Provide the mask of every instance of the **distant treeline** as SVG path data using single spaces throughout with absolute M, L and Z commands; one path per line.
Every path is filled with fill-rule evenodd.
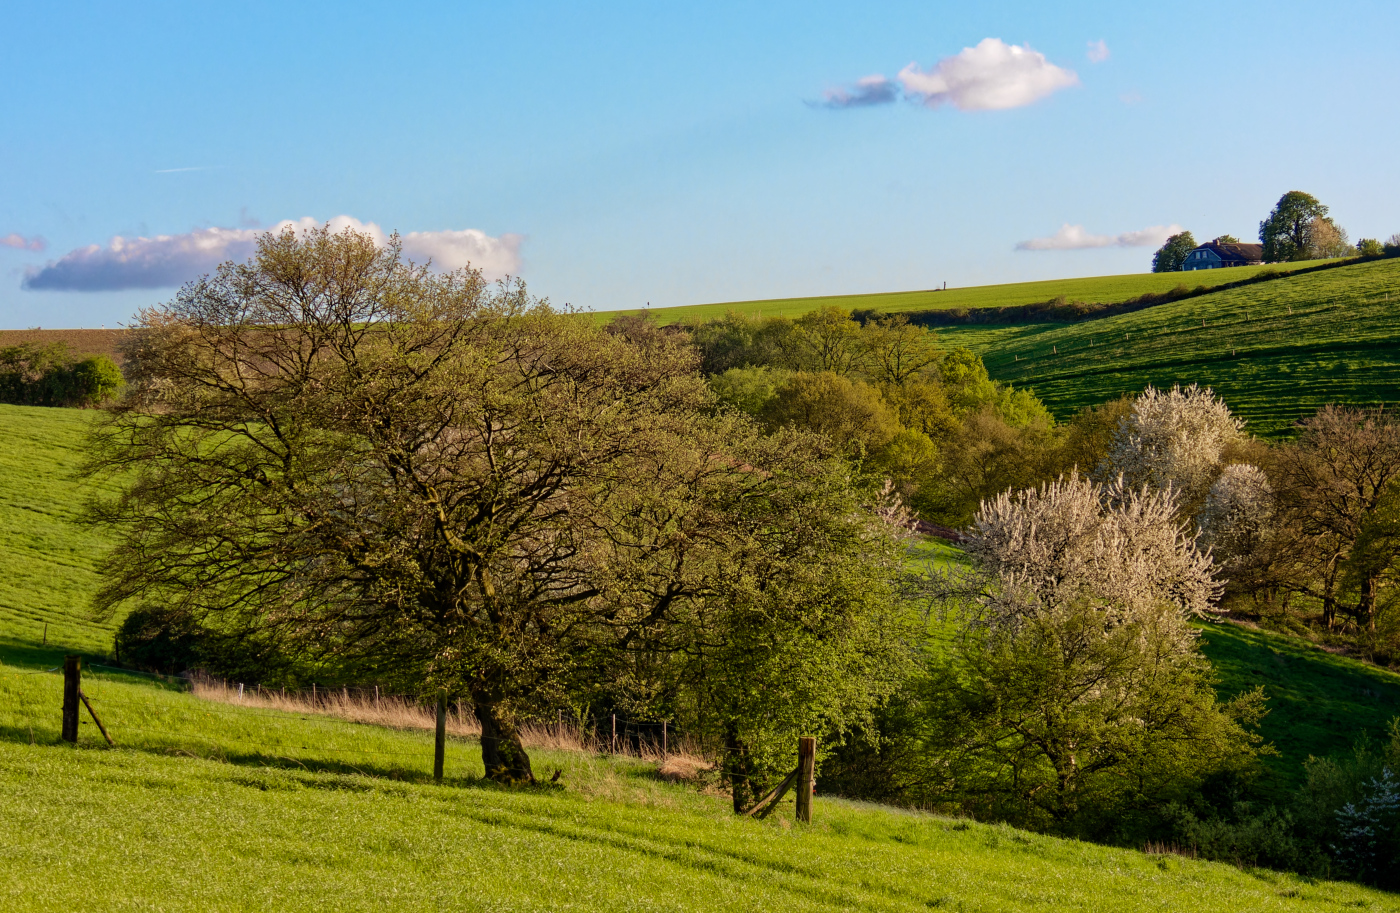
M 112 398 L 123 384 L 123 377 L 117 365 L 104 354 L 78 360 L 62 342 L 44 346 L 25 344 L 0 348 L 0 403 L 19 405 L 54 406 L 96 406 Z
M 1150 292 L 1118 302 L 1091 302 L 1069 299 L 1062 295 L 1048 301 L 998 307 L 936 309 L 902 312 L 911 324 L 927 327 L 978 324 L 1008 324 L 1046 322 L 1077 322 L 1104 318 L 1146 309 L 1162 304 L 1278 279 L 1370 261 L 1381 257 L 1357 257 L 1313 266 L 1287 270 L 1267 269 L 1239 281 L 1211 286 L 1198 285 L 1193 288 L 1180 284 L 1165 292 Z M 872 308 L 852 312 L 853 318 L 863 323 L 884 315 Z

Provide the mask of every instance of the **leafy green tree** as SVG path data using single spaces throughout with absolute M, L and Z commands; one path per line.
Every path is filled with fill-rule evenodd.
M 854 458 L 860 458 L 890 443 L 901 429 L 897 417 L 873 386 L 831 372 L 799 372 L 792 375 L 769 403 L 763 417 L 771 428 L 792 427 L 825 435 L 843 453 Z
M 1152 264 L 1152 272 L 1157 273 L 1179 271 L 1184 263 L 1188 254 L 1198 246 L 1191 232 L 1186 231 L 1170 236 L 1166 241 L 1154 254 Z
M 141 312 L 130 353 L 131 389 L 96 432 L 90 472 L 110 473 L 120 493 L 94 507 L 95 519 L 121 529 L 120 542 L 104 562 L 97 606 L 108 613 L 127 603 L 166 605 L 210 629 L 251 632 L 291 654 L 342 658 L 382 681 L 470 699 L 482 728 L 482 755 L 487 774 L 507 782 L 534 779 L 519 727 L 531 714 L 623 680 L 628 669 L 684 654 L 709 630 L 748 624 L 725 613 L 764 611 L 775 643 L 825 609 L 781 581 L 810 582 L 808 563 L 856 562 L 856 550 L 880 549 L 880 528 L 854 500 L 848 471 L 818 436 L 793 432 L 769 439 L 745 415 L 718 410 L 681 338 L 633 325 L 608 334 L 581 317 L 557 314 L 516 285 L 488 286 L 474 270 L 435 276 L 361 234 L 320 230 L 263 237 L 255 258 L 184 287 L 173 303 Z M 835 680 L 810 711 L 838 719 L 852 683 Z M 762 611 L 740 600 L 740 588 L 770 583 Z
M 827 306 L 804 314 L 794 321 L 802 344 L 803 359 L 801 367 L 814 372 L 829 372 L 840 375 L 848 375 L 860 367 L 863 351 L 861 326 L 850 318 L 849 312 L 839 308 Z
M 1236 244 L 1241 243 L 1239 238 L 1229 234 L 1224 234 L 1214 239 L 1214 243 L 1223 244 L 1229 243 Z
M 934 333 L 923 327 L 911 325 L 905 315 L 887 315 L 870 321 L 863 327 L 860 340 L 865 370 L 875 383 L 885 389 L 902 386 L 921 373 L 937 364 L 941 356 Z
M 1289 191 L 1280 198 L 1267 218 L 1260 223 L 1259 238 L 1264 248 L 1263 257 L 1266 262 L 1282 262 L 1308 259 L 1310 242 L 1314 228 L 1314 221 L 1327 217 L 1328 208 L 1311 195 L 1300 191 Z
M 1379 240 L 1375 239 L 1363 238 L 1356 244 L 1356 251 L 1357 255 L 1365 257 L 1377 257 L 1385 255 L 1385 247 Z

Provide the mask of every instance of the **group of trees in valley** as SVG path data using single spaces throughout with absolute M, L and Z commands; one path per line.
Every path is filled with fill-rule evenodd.
M 1354 257 L 1400 256 L 1400 234 L 1393 235 L 1385 242 L 1372 238 L 1365 238 L 1352 245 L 1345 230 L 1329 214 L 1329 208 L 1312 195 L 1299 191 L 1289 191 L 1279 199 L 1267 217 L 1260 223 L 1258 235 L 1263 261 L 1271 263 Z M 1190 231 L 1171 235 L 1153 255 L 1152 272 L 1170 272 L 1182 270 L 1188 254 L 1199 245 Z M 1240 243 L 1239 239 L 1230 234 L 1213 239 L 1217 244 Z
M 1196 638 L 1202 623 L 1240 612 L 1277 627 L 1313 626 L 1316 636 L 1385 663 L 1400 653 L 1400 426 L 1386 410 L 1330 407 L 1301 424 L 1296 441 L 1259 442 L 1209 389 L 1146 389 L 1057 420 L 1033 394 L 992 380 L 978 357 L 897 316 L 825 308 L 793 319 L 732 314 L 684 328 L 629 315 L 600 327 L 587 315 L 558 313 L 516 283 L 489 285 L 473 270 L 434 275 L 354 232 L 265 236 L 254 259 L 184 287 L 172 303 L 142 312 L 126 351 L 128 387 L 94 432 L 89 472 L 110 478 L 118 494 L 94 505 L 93 518 L 122 532 L 104 566 L 99 608 L 130 613 L 120 642 L 126 657 L 174 657 L 245 677 L 333 677 L 461 698 L 475 708 L 487 775 L 512 784 L 535 779 L 519 728 L 564 706 L 604 708 L 679 724 L 710 751 L 739 811 L 789 769 L 795 735 L 820 736 L 823 791 L 940 809 L 1106 841 L 1207 840 L 1202 834 L 1259 835 L 1250 860 L 1311 871 L 1321 866 L 1371 879 L 1400 841 L 1376 843 L 1364 859 L 1335 848 L 1345 808 L 1382 808 L 1375 752 L 1310 768 L 1306 808 L 1245 811 L 1202 798 L 1213 783 L 1248 784 L 1257 771 L 1264 693 L 1221 694 Z M 910 559 L 911 530 L 924 523 L 959 541 L 958 555 L 922 566 Z

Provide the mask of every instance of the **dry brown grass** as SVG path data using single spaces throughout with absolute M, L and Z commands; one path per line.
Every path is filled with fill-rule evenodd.
M 396 697 L 352 694 L 348 689 L 319 691 L 313 701 L 310 695 L 244 687 L 241 695 L 237 685 L 210 679 L 194 679 L 191 692 L 199 698 L 238 706 L 336 718 L 353 722 L 402 730 L 434 731 L 436 724 L 435 708 Z M 621 744 L 611 753 L 658 764 L 658 777 L 671 782 L 699 782 L 712 766 L 690 740 L 677 739 L 664 754 L 658 745 L 643 744 L 639 750 Z M 599 740 L 575 725 L 564 724 L 529 724 L 522 729 L 522 741 L 527 748 L 532 749 L 608 754 L 607 739 Z M 459 703 L 449 706 L 446 727 L 449 735 L 466 738 L 479 738 L 480 726 L 470 709 Z
M 30 329 L 26 330 L 0 330 L 0 348 L 27 343 L 40 346 L 45 346 L 60 342 L 66 344 L 73 355 L 84 357 L 106 355 L 119 364 L 123 363 L 118 348 L 123 335 L 129 331 L 122 329 Z

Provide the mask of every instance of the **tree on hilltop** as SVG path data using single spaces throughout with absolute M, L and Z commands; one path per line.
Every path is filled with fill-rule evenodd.
M 1191 232 L 1187 231 L 1170 236 L 1154 255 L 1152 263 L 1152 273 L 1180 271 L 1188 254 L 1198 246 Z
M 1263 258 L 1266 262 L 1278 262 L 1308 259 L 1310 247 L 1316 220 L 1325 219 L 1328 213 L 1328 208 L 1311 195 L 1300 191 L 1289 191 L 1278 200 L 1268 218 L 1260 223 L 1259 238 L 1264 247 Z

